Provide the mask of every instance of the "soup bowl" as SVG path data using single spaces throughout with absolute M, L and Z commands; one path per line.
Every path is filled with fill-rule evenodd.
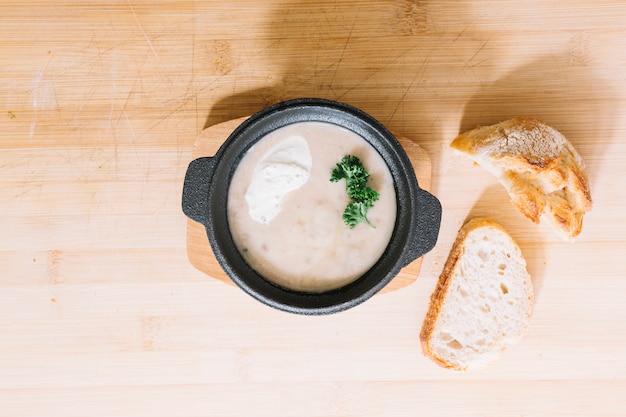
M 398 140 L 377 119 L 354 107 L 343 103 L 316 98 L 304 98 L 282 102 L 259 111 L 241 123 L 229 136 L 213 157 L 202 157 L 191 161 L 187 170 L 183 187 L 182 208 L 185 215 L 204 226 L 215 257 L 223 270 L 238 287 L 262 303 L 280 310 L 298 314 L 315 315 L 335 313 L 357 306 L 373 296 L 392 280 L 401 269 L 431 250 L 436 244 L 441 221 L 441 205 L 436 197 L 420 188 L 411 162 Z M 396 196 L 396 214 L 395 225 L 389 241 L 382 255 L 370 269 L 352 282 L 335 289 L 320 292 L 298 291 L 278 285 L 264 277 L 248 264 L 237 248 L 229 227 L 227 206 L 230 183 L 240 161 L 252 146 L 271 132 L 288 125 L 301 122 L 320 122 L 329 123 L 352 131 L 367 141 L 385 161 L 393 179 Z

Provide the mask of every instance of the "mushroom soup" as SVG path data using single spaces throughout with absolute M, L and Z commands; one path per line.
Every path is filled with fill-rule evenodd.
M 370 269 L 378 260 L 385 250 L 393 232 L 396 218 L 396 197 L 392 176 L 384 160 L 370 144 L 354 132 L 330 123 L 318 122 L 299 122 L 279 128 L 262 138 L 245 153 L 231 178 L 227 204 L 229 228 L 236 246 L 248 264 L 262 276 L 283 287 L 300 291 L 319 292 L 338 288 L 352 282 Z M 353 227 L 348 226 L 342 218 L 345 208 L 353 201 L 346 195 L 346 181 L 330 182 L 331 172 L 346 154 L 358 157 L 369 174 L 367 185 L 378 192 L 379 198 L 367 212 L 368 223 L 362 222 Z

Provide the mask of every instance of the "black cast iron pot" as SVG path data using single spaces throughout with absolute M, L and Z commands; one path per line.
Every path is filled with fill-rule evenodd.
M 432 249 L 437 241 L 441 219 L 441 206 L 437 198 L 419 187 L 411 162 L 398 141 L 382 124 L 367 114 L 346 104 L 320 99 L 307 99 L 289 100 L 269 107 L 253 115 L 236 128 L 220 148 L 214 157 L 203 157 L 192 161 L 187 170 L 183 190 L 182 207 L 185 214 L 192 219 L 204 225 L 216 259 L 229 277 L 243 290 L 258 300 L 268 305 L 288 312 L 304 314 L 326 314 L 338 312 L 355 306 L 370 298 L 394 278 L 402 268 Z M 281 287 L 263 278 L 245 262 L 236 247 L 230 232 L 227 217 L 227 199 L 231 178 L 241 159 L 249 148 L 268 133 L 290 123 L 313 121 L 332 123 L 353 131 L 369 142 L 381 155 L 387 163 L 394 180 L 397 199 L 397 212 L 395 228 L 387 248 L 376 264 L 357 280 L 341 288 L 320 293 L 300 292 Z

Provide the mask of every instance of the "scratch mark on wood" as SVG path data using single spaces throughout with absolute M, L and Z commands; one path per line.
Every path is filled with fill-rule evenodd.
M 35 184 L 27 182 L 28 181 L 23 181 L 21 185 L 23 186 L 22 191 L 12 196 L 11 199 L 16 200 L 16 199 L 20 199 L 26 195 L 34 191 L 36 191 L 40 192 L 42 187 L 43 187 L 43 184 L 39 183 Z
M 135 21 L 136 21 L 137 25 L 144 37 L 157 61 L 160 62 L 160 59 L 151 41 L 138 18 L 138 17 L 130 0 L 128 0 L 127 3 L 133 15 Z
M 135 156 L 138 165 L 140 165 L 140 160 L 136 149 L 134 145 L 134 143 L 137 139 L 134 129 L 131 122 L 130 121 L 125 110 L 126 109 L 122 109 L 122 112 L 125 119 L 129 127 L 131 132 L 132 138 L 130 141 L 130 144 Z
M 30 126 L 29 136 L 32 141 L 38 122 L 38 118 L 40 110 L 58 109 L 58 100 L 56 96 L 56 90 L 53 82 L 44 78 L 45 73 L 50 61 L 50 60 L 40 69 L 34 73 L 31 84 L 32 105 L 34 116 Z
M 467 66 L 470 67 L 470 64 L 474 59 L 485 47 L 490 41 L 492 39 L 493 35 L 491 35 L 487 40 L 483 42 L 476 52 L 474 54 L 468 61 Z
M 389 121 L 391 122 L 395 116 L 398 110 L 401 103 L 404 103 L 406 97 L 408 93 L 412 88 L 419 76 L 422 76 L 425 72 L 431 55 L 429 54 L 423 62 L 419 71 L 416 71 L 408 87 L 404 91 L 401 97 L 397 101 L 396 99 L 396 104 L 389 117 Z
M 395 65 L 415 50 L 415 47 L 411 47 L 397 56 L 391 61 L 385 64 L 376 70 L 368 71 L 363 79 L 356 84 L 345 90 L 337 99 L 339 100 L 343 98 L 352 91 L 361 87 L 368 81 L 379 74 L 384 71 L 389 67 Z M 324 67 L 320 72 L 327 70 Z
M 339 69 L 339 68 L 343 61 L 354 31 L 355 27 L 361 8 L 359 7 L 356 12 L 350 29 L 339 58 L 337 64 L 336 64 L 334 73 L 329 84 L 331 89 Z
M 30 126 L 29 136 L 32 141 L 37 124 L 38 120 L 39 98 L 40 93 L 39 89 L 43 76 L 43 70 L 38 70 L 40 71 L 36 71 L 33 77 L 31 85 L 32 97 L 32 104 L 34 115 L 33 119 Z
M 192 3 L 192 16 L 191 21 L 192 25 L 191 32 L 191 74 L 185 95 L 189 97 L 190 95 L 195 98 L 195 111 L 196 131 L 199 131 L 198 107 L 197 94 L 195 90 L 195 51 L 196 29 L 196 5 L 194 0 Z M 179 149 L 178 137 L 177 135 L 177 146 Z M 190 92 L 193 91 L 193 94 Z
M 115 66 L 111 70 L 112 87 L 111 92 L 110 101 L 111 101 L 110 105 L 108 121 L 105 134 L 108 134 L 112 126 L 112 123 L 115 106 L 117 86 L 117 80 L 116 71 L 117 73 Z

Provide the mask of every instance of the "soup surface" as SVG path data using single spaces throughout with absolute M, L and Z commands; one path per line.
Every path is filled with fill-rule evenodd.
M 229 227 L 236 245 L 247 263 L 261 275 L 280 286 L 301 291 L 320 292 L 340 287 L 358 278 L 375 264 L 385 250 L 394 228 L 396 215 L 396 198 L 392 176 L 380 154 L 363 138 L 351 131 L 329 123 L 317 122 L 300 122 L 277 129 L 259 140 L 243 157 L 233 175 L 228 196 L 228 215 Z M 359 157 L 370 176 L 367 185 L 379 192 L 380 198 L 367 213 L 367 218 L 374 227 L 362 222 L 352 229 L 343 222 L 342 215 L 346 207 L 351 201 L 346 192 L 346 181 L 330 182 L 331 171 L 346 154 Z

